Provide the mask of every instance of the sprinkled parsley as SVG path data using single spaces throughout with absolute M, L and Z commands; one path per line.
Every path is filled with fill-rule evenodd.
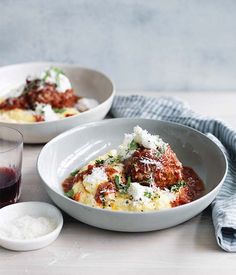
M 50 74 L 50 70 L 54 71 L 56 74 L 56 82 L 57 86 L 59 86 L 60 76 L 62 73 L 64 76 L 64 72 L 60 69 L 56 67 L 53 67 L 51 68 L 46 71 L 45 70 L 45 75 L 42 80 L 42 81 L 44 84 L 49 76 L 50 78 L 51 72 Z
M 51 69 L 54 70 L 59 76 L 59 74 L 63 74 L 64 76 L 64 73 L 60 68 L 54 67 Z
M 70 173 L 70 176 L 74 177 L 79 171 L 79 169 L 78 169 L 74 170 L 74 171 Z
M 126 187 L 127 185 L 127 190 L 130 186 L 131 182 L 131 177 L 129 176 L 127 180 Z
M 105 160 L 100 159 L 96 159 L 98 160 L 95 160 L 96 165 L 100 165 L 104 164 Z
M 72 188 L 71 190 L 65 193 L 66 196 L 70 198 L 72 198 L 74 196 L 74 192 Z
M 147 179 L 146 182 L 148 183 L 152 183 L 153 182 L 153 178 L 151 177 Z
M 150 199 L 152 195 L 152 193 L 150 192 L 145 191 L 144 193 L 144 197 L 145 196 Z
M 116 163 L 121 161 L 121 157 L 119 155 L 115 157 L 111 155 L 108 155 L 108 159 L 106 161 L 110 164 Z
M 67 110 L 64 108 L 53 108 L 54 112 L 57 113 L 63 113 Z
M 119 191 L 119 192 L 123 193 L 127 193 L 128 191 L 128 187 L 129 189 L 131 183 L 131 179 L 132 178 L 128 177 L 126 185 L 125 183 L 124 185 L 121 181 L 120 183 L 120 179 L 118 175 L 116 175 L 115 178 L 115 184 L 117 188 Z
M 138 143 L 136 143 L 134 139 L 133 139 L 130 144 L 129 146 L 129 150 L 136 150 L 138 147 Z
M 121 157 L 119 155 L 117 156 L 108 155 L 108 158 L 104 160 L 99 159 L 95 160 L 95 162 L 97 165 L 108 164 L 112 164 L 117 163 L 121 161 Z
M 42 80 L 44 82 L 46 82 L 46 80 L 50 75 L 50 70 L 46 70 L 48 71 L 45 71 L 45 75 Z
M 166 144 L 164 142 L 162 146 L 161 144 L 161 146 L 157 148 L 156 155 L 158 158 L 162 156 L 165 152 L 167 148 Z
M 171 186 L 171 187 L 170 191 L 173 192 L 178 192 L 180 188 L 185 187 L 187 183 L 184 181 L 182 180 L 180 181 L 176 184 Z

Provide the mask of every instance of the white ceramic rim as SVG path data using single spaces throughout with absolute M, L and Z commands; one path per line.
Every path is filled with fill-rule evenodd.
M 114 213 L 114 215 L 124 214 L 125 215 L 151 215 L 154 213 L 158 213 L 162 212 L 162 213 L 171 211 L 175 211 L 178 209 L 182 209 L 187 208 L 192 205 L 196 204 L 206 198 L 211 196 L 211 193 L 214 193 L 215 189 L 219 188 L 223 183 L 227 173 L 228 169 L 228 162 L 226 157 L 224 153 L 219 146 L 205 135 L 197 130 L 194 129 L 188 126 L 183 125 L 179 123 L 163 121 L 164 120 L 158 120 L 165 123 L 174 125 L 178 125 L 181 127 L 190 129 L 200 135 L 209 140 L 223 156 L 225 163 L 225 171 L 223 176 L 219 183 L 209 192 L 198 199 L 186 204 L 171 208 L 166 209 L 156 210 L 146 212 L 124 211 L 115 211 L 107 209 L 98 208 L 94 207 L 75 201 L 56 191 L 50 186 L 45 182 L 39 170 L 39 162 L 42 152 L 47 149 L 47 147 L 51 145 L 51 143 L 57 142 L 57 141 L 62 139 L 66 136 L 69 135 L 78 130 L 96 125 L 106 124 L 107 122 L 112 120 L 110 119 L 100 121 L 87 123 L 77 127 L 71 129 L 61 134 L 54 138 L 45 145 L 41 150 L 38 156 L 37 161 L 37 170 L 43 184 L 62 198 L 68 200 L 72 203 L 89 209 L 95 211 L 109 212 Z M 113 120 L 122 120 L 131 121 L 136 119 L 134 118 L 114 118 Z M 158 121 L 153 119 L 137 119 L 137 120 L 150 121 Z
M 114 97 L 115 93 L 115 87 L 114 83 L 109 76 L 100 71 L 96 70 L 86 67 L 81 67 L 75 64 L 63 63 L 53 62 L 47 61 L 39 62 L 41 61 L 38 61 L 34 62 L 30 62 L 13 64 L 0 67 L 0 72 L 10 68 L 25 65 L 45 65 L 46 66 L 50 64 L 53 66 L 58 66 L 58 67 L 62 66 L 66 66 L 75 68 L 89 71 L 94 72 L 101 75 L 102 76 L 108 81 L 111 86 L 112 89 L 111 94 L 106 100 L 100 103 L 95 107 L 84 112 L 71 116 L 63 118 L 57 121 L 69 120 L 77 116 L 81 117 L 83 117 L 85 113 L 86 115 L 95 110 L 96 111 L 98 107 L 106 105 L 106 104 L 110 99 Z M 55 123 L 55 121 L 49 121 L 33 122 L 29 122 L 19 123 L 13 122 L 1 121 L 2 124 L 9 124 L 9 123 L 14 126 L 15 125 L 33 125 L 48 124 Z

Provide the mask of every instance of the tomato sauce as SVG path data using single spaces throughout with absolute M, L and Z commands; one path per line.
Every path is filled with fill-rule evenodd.
M 193 169 L 190 167 L 185 167 L 187 166 L 183 167 L 182 173 L 183 181 L 187 184 L 182 188 L 180 189 L 179 194 L 176 200 L 171 203 L 172 207 L 173 207 L 185 204 L 195 200 L 199 198 L 203 195 L 204 190 L 204 186 L 203 182 Z
M 75 105 L 81 97 L 78 97 L 75 93 L 73 89 L 69 89 L 62 93 L 58 92 L 55 84 L 45 83 L 43 87 L 40 86 L 40 81 L 41 80 L 37 79 L 32 81 L 27 81 L 25 89 L 22 95 L 18 97 L 8 98 L 0 104 L 0 109 L 9 110 L 18 108 L 23 109 L 30 109 L 35 110 L 35 103 L 50 104 L 53 108 L 74 107 Z
M 95 199 L 97 203 L 102 204 L 103 202 L 103 200 L 104 196 L 105 196 L 111 193 L 115 193 L 116 192 L 114 184 L 110 182 L 107 182 L 100 184 L 98 187 L 95 195 Z

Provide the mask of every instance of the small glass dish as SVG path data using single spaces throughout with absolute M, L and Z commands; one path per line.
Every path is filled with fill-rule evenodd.
M 4 248 L 17 251 L 26 251 L 39 249 L 44 247 L 50 244 L 57 239 L 62 228 L 63 224 L 63 218 L 61 212 L 54 206 L 50 204 L 42 202 L 35 202 L 24 202 L 10 205 L 0 209 L 0 218 L 1 222 L 0 229 L 0 246 L 4 247 Z M 3 230 L 6 225 L 12 224 L 15 220 L 25 216 L 29 216 L 35 218 L 44 217 L 51 220 L 54 225 L 53 229 L 48 233 L 44 235 L 37 237 L 26 239 L 21 239 L 9 237 L 2 234 Z

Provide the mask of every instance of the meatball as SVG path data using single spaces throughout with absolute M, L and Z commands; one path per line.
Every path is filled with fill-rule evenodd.
M 158 187 L 163 188 L 167 188 L 173 185 L 177 182 L 182 179 L 182 165 L 168 144 L 167 148 L 164 153 L 160 156 L 158 155 L 156 150 L 141 148 L 134 152 L 132 156 L 125 161 L 124 166 L 125 171 L 127 175 L 131 176 L 132 181 L 137 182 L 146 185 L 152 182 Z
M 67 90 L 63 93 L 59 93 L 56 89 L 56 84 L 45 83 L 43 87 L 40 87 L 40 80 L 34 80 L 32 81 L 28 81 L 23 94 L 18 97 L 13 98 L 9 98 L 4 101 L 0 104 L 0 109 L 10 110 L 15 108 L 28 109 L 34 109 L 36 103 L 50 104 L 54 108 L 73 107 L 78 101 L 79 97 L 75 95 L 73 89 Z
M 44 88 L 36 91 L 32 90 L 25 94 L 25 98 L 31 108 L 34 108 L 34 106 L 36 102 L 45 104 L 49 104 L 54 108 L 73 107 L 77 102 L 79 98 L 75 94 L 73 90 L 68 90 L 63 93 L 61 93 L 57 92 L 55 85 L 51 84 L 47 84 Z

